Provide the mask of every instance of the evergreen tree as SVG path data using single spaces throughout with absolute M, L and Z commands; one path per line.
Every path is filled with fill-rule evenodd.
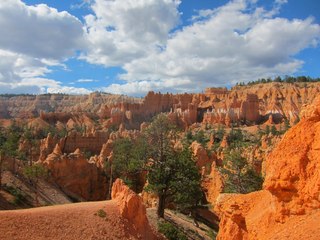
M 271 128 L 270 133 L 271 131 L 271 134 L 275 136 L 276 135 L 278 135 L 278 132 L 275 126 L 276 125 L 272 125 Z
M 2 150 L 0 150 L 0 192 L 2 189 L 2 178 L 3 164 L 4 162 Z
M 262 187 L 263 180 L 261 176 L 256 173 L 253 168 L 249 165 L 247 161 L 242 155 L 242 148 L 235 148 L 237 149 L 232 149 L 226 152 L 224 161 L 223 162 L 223 166 L 219 168 L 219 169 L 222 174 L 224 178 L 224 192 L 233 193 L 248 193 L 254 191 L 260 190 Z
M 289 129 L 291 128 L 289 120 L 286 118 L 284 121 L 284 132 L 285 132 Z
M 139 187 L 139 186 L 144 183 L 140 183 L 140 178 L 141 180 L 140 174 L 144 171 L 147 158 L 147 147 L 146 143 L 144 139 L 140 138 L 133 140 L 126 138 L 118 139 L 114 142 L 113 146 L 113 154 L 112 169 L 113 179 L 118 178 L 122 178 L 133 190 L 137 192 Z
M 200 179 L 200 175 L 195 163 L 192 159 L 192 155 L 189 149 L 185 147 L 180 151 L 173 148 L 173 139 L 175 128 L 164 114 L 159 114 L 150 125 L 145 134 L 147 140 L 149 145 L 151 162 L 149 164 L 147 179 L 149 184 L 147 190 L 154 192 L 158 195 L 158 203 L 157 216 L 163 218 L 164 216 L 164 211 L 166 204 L 169 199 L 184 208 L 195 204 L 201 196 Z
M 43 165 L 37 164 L 33 164 L 35 165 L 25 167 L 24 172 L 25 176 L 28 177 L 31 181 L 34 187 L 35 194 L 36 194 L 35 198 L 36 206 L 39 206 L 39 202 L 38 199 L 39 195 L 39 191 L 38 184 L 40 179 L 46 176 L 47 172 L 47 170 Z

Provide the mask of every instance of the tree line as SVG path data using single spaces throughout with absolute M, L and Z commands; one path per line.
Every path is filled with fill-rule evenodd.
M 253 81 L 250 81 L 246 83 L 244 82 L 238 82 L 237 81 L 236 86 L 250 86 L 263 83 L 277 82 L 280 83 L 301 83 L 316 82 L 320 82 L 320 78 L 313 78 L 309 76 L 296 76 L 298 77 L 290 76 L 286 76 L 282 77 L 279 76 L 272 78 L 261 78 L 257 80 Z

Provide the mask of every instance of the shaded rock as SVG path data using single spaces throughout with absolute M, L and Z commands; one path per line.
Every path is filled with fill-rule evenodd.
M 59 185 L 65 193 L 73 198 L 80 200 L 102 200 L 106 199 L 107 189 L 106 179 L 101 170 L 93 163 L 89 163 L 83 154 L 78 150 L 73 153 L 67 155 L 63 155 L 60 148 L 58 144 L 57 144 L 52 154 L 49 154 L 47 158 L 43 162 L 49 171 L 50 175 L 53 179 L 55 183 Z

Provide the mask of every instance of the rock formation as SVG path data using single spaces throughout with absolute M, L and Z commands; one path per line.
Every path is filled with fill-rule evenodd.
M 131 98 L 118 95 L 95 93 L 88 95 L 73 96 L 58 94 L 53 94 L 33 96 L 0 96 L 0 119 L 7 118 L 21 118 L 25 119 L 39 117 L 47 123 L 63 125 L 69 130 L 76 128 L 85 128 L 85 132 L 90 132 L 94 127 L 97 119 L 107 128 L 119 127 L 122 123 L 125 129 L 139 129 L 141 123 L 148 121 L 155 115 L 161 112 L 165 112 L 181 126 L 185 128 L 196 122 L 200 122 L 214 124 L 219 123 L 228 125 L 235 124 L 251 124 L 263 122 L 272 119 L 275 123 L 279 123 L 285 118 L 289 119 L 291 124 L 297 121 L 302 105 L 311 103 L 320 90 L 320 83 L 267 83 L 251 86 L 237 86 L 229 90 L 225 88 L 210 88 L 199 94 L 165 94 L 150 92 L 142 99 Z M 30 126 L 46 124 L 38 120 Z
M 202 186 L 204 190 L 206 197 L 207 201 L 210 203 L 214 203 L 223 189 L 223 182 L 222 177 L 216 166 L 216 162 L 214 161 L 211 166 L 211 170 L 209 175 L 204 175 L 203 179 L 202 180 Z
M 49 171 L 50 175 L 53 179 L 55 183 L 59 185 L 64 192 L 69 196 L 76 199 L 81 200 L 102 200 L 106 199 L 107 191 L 107 182 L 100 169 L 93 163 L 89 163 L 81 151 L 78 149 L 73 153 L 67 154 L 63 154 L 59 145 L 57 143 L 53 151 L 43 162 Z
M 313 104 L 303 109 L 301 113 L 302 120 L 285 134 L 283 138 L 268 157 L 266 163 L 266 175 L 263 190 L 244 195 L 236 194 L 224 194 L 220 195 L 216 203 L 215 209 L 221 218 L 219 234 L 218 239 L 286 239 L 319 239 L 320 233 L 319 223 L 320 219 L 320 173 L 319 169 L 320 159 L 319 151 L 320 147 L 320 97 L 318 97 Z
M 206 170 L 210 170 L 210 167 L 214 159 L 214 156 L 209 156 L 206 149 L 199 143 L 195 141 L 191 144 L 191 146 L 190 147 L 194 157 L 195 157 L 196 164 L 200 170 L 203 166 Z
M 141 239 L 156 239 L 156 238 L 152 231 L 147 218 L 146 213 L 146 209 L 142 202 L 142 198 L 131 190 L 125 185 L 121 179 L 117 179 L 114 183 L 112 189 L 112 199 L 116 201 L 118 204 L 121 216 L 126 219 L 132 224 L 134 228 L 140 235 Z

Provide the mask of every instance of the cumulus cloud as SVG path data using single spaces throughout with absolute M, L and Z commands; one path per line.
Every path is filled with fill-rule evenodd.
M 83 32 L 81 23 L 77 18 L 64 11 L 59 13 L 56 9 L 51 8 L 44 4 L 40 4 L 35 6 L 28 6 L 19 0 L 2 0 L 0 3 L 0 47 L 5 50 L 19 53 L 38 58 L 55 59 L 62 59 L 73 54 L 75 50 L 83 47 Z
M 285 0 L 277 0 L 273 9 L 269 11 L 257 6 L 255 1 L 236 0 L 219 8 L 200 12 L 200 18 L 195 17 L 191 25 L 185 27 L 173 33 L 163 49 L 151 51 L 148 56 L 137 58 L 123 65 L 125 73 L 118 77 L 127 82 L 123 84 L 113 84 L 107 88 L 110 92 L 114 91 L 118 93 L 133 92 L 137 94 L 144 94 L 152 85 L 153 90 L 163 90 L 169 87 L 174 91 L 200 91 L 207 86 L 223 86 L 241 81 L 248 81 L 263 77 L 288 74 L 292 74 L 302 67 L 303 62 L 294 56 L 306 48 L 316 46 L 320 38 L 320 28 L 319 24 L 314 23 L 312 18 L 302 20 L 298 19 L 290 20 L 272 16 L 279 5 L 284 4 Z
M 85 17 L 87 33 L 87 39 L 89 43 L 87 52 L 81 57 L 91 63 L 104 65 L 108 67 L 122 65 L 135 59 L 144 57 L 156 49 L 165 45 L 170 31 L 178 24 L 180 15 L 177 8 L 181 2 L 177 0 L 95 0 L 92 6 L 93 14 Z
M 64 60 L 76 55 L 77 50 L 81 52 L 79 58 L 93 64 L 98 64 L 107 67 L 117 66 L 123 69 L 125 73 L 118 75 L 120 82 L 106 87 L 102 91 L 142 96 L 149 90 L 177 92 L 190 92 L 200 91 L 209 86 L 221 86 L 230 85 L 240 81 L 254 80 L 258 78 L 296 73 L 305 63 L 295 56 L 306 48 L 318 46 L 320 35 L 320 27 L 312 18 L 291 20 L 277 17 L 282 5 L 287 3 L 287 0 L 274 0 L 271 9 L 266 9 L 260 6 L 258 0 L 234 0 L 216 9 L 203 9 L 190 19 L 189 25 L 181 27 L 179 7 L 181 0 L 78 0 L 76 8 L 91 7 L 92 14 L 85 16 L 83 24 L 75 17 L 65 11 L 61 12 L 44 4 L 29 6 L 19 0 L 1 0 L 0 5 L 0 79 L 1 91 L 15 92 L 26 91 L 32 93 L 55 92 L 88 94 L 89 89 L 66 86 L 61 82 L 47 77 L 53 66 L 65 69 Z M 95 81 L 94 79 L 80 79 L 72 83 L 87 83 Z
M 13 93 L 13 92 L 20 93 L 23 91 L 30 93 L 42 93 L 46 87 L 61 84 L 55 80 L 45 81 L 43 77 L 51 71 L 49 67 L 54 66 L 65 67 L 62 61 L 74 55 L 76 50 L 83 48 L 85 44 L 84 33 L 81 22 L 78 19 L 66 12 L 59 12 L 55 9 L 43 4 L 33 6 L 29 6 L 19 0 L 1 0 L 0 5 L 0 82 L 2 87 L 1 92 L 7 91 Z
M 0 78 L 0 82 L 13 83 L 20 83 L 23 79 L 32 78 L 38 76 L 44 76 L 45 74 L 50 72 L 46 64 L 42 62 L 42 60 L 37 59 L 21 54 L 13 52 L 0 49 L 0 71 L 2 78 Z
M 80 88 L 64 86 L 60 86 L 56 87 L 48 87 L 47 89 L 47 93 L 56 93 L 73 94 L 88 94 L 92 92 L 92 91 L 85 88 Z

